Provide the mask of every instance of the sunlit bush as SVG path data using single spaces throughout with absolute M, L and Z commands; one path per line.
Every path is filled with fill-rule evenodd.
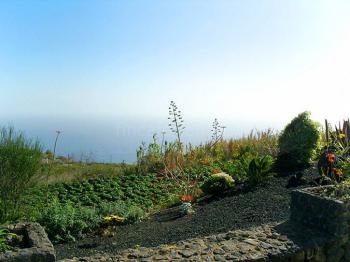
M 207 194 L 213 194 L 215 195 L 221 193 L 234 187 L 234 182 L 233 178 L 229 175 L 225 173 L 218 173 L 210 176 L 201 186 L 202 191 Z
M 18 216 L 22 196 L 31 185 L 32 179 L 40 167 L 41 159 L 41 149 L 39 143 L 26 138 L 22 133 L 16 131 L 12 128 L 2 128 L 0 131 L 0 222 L 3 221 L 14 219 Z
M 293 170 L 303 168 L 309 166 L 309 163 L 312 157 L 315 153 L 320 136 L 319 125 L 315 122 L 310 119 L 310 113 L 306 112 L 303 112 L 293 119 L 285 128 L 281 134 L 278 141 L 279 149 L 279 153 L 277 158 L 276 165 L 277 169 L 282 171 L 285 170 Z

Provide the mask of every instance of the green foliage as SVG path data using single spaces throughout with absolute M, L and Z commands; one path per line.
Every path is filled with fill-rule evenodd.
M 326 121 L 327 126 L 326 127 L 326 135 L 328 138 L 328 142 L 326 146 L 330 148 L 330 146 L 335 148 L 337 154 L 346 157 L 350 156 L 350 120 L 344 120 L 341 126 L 340 122 L 338 126 L 339 127 L 335 126 L 335 131 L 332 130 L 330 126 L 328 126 L 328 122 Z
M 0 228 L 0 252 L 2 252 L 9 251 L 14 249 L 15 248 L 10 245 L 9 245 L 8 241 L 8 237 L 15 236 L 17 235 L 12 233 L 11 233 L 7 230 L 3 228 Z
M 98 214 L 103 217 L 113 214 L 116 215 L 123 217 L 126 217 L 128 212 L 128 206 L 123 202 L 104 202 L 100 204 L 98 208 Z
M 247 179 L 248 183 L 252 186 L 254 186 L 260 183 L 266 179 L 271 175 L 270 171 L 273 165 L 273 158 L 269 156 L 265 156 L 263 157 L 259 157 L 253 158 L 250 162 L 248 166 L 247 175 Z
M 156 134 L 154 134 L 153 137 L 153 141 L 146 148 L 146 144 L 144 143 L 143 142 L 137 151 L 137 165 L 138 173 L 140 174 L 157 172 L 162 169 L 164 168 L 164 163 L 163 159 L 162 148 L 160 144 L 158 142 Z
M 337 140 L 339 144 L 342 149 L 344 155 L 349 155 L 350 151 L 350 121 L 349 119 L 345 121 L 343 121 L 343 125 L 341 127 L 339 122 L 339 127 L 336 127 L 336 134 Z
M 40 166 L 41 156 L 41 149 L 38 142 L 33 142 L 25 137 L 22 133 L 15 132 L 13 128 L 2 128 L 0 131 L 0 223 L 9 220 L 16 219 L 22 198 L 22 197 L 25 192 L 31 185 L 32 178 L 33 178 Z
M 31 210 L 24 219 L 37 221 L 45 227 L 51 240 L 57 242 L 73 241 L 79 238 L 84 234 L 96 230 L 101 225 L 103 217 L 110 215 L 117 215 L 126 218 L 126 223 L 133 223 L 138 221 L 144 216 L 144 212 L 142 208 L 154 208 L 159 205 L 163 205 L 176 190 L 169 180 L 159 179 L 153 174 L 140 175 L 126 174 L 125 175 L 113 177 L 104 177 L 68 183 L 59 183 L 49 186 L 47 191 L 41 188 L 37 188 L 32 190 L 28 193 L 26 205 Z M 46 203 L 46 196 L 48 193 L 49 204 Z
M 319 125 L 315 122 L 310 119 L 310 113 L 306 112 L 303 112 L 293 119 L 285 128 L 281 134 L 278 141 L 279 149 L 279 153 L 277 158 L 276 165 L 277 169 L 281 171 L 295 170 L 309 166 L 309 163 L 314 153 L 317 146 L 318 141 L 320 137 Z
M 142 208 L 141 208 L 137 206 L 130 206 L 129 210 L 127 212 L 127 216 L 126 214 L 127 220 L 128 222 L 133 223 L 140 221 L 144 216 L 145 214 Z
M 212 142 L 192 148 L 186 153 L 185 157 L 192 162 L 207 160 L 212 161 L 218 160 L 219 161 L 230 161 L 240 159 L 245 155 L 248 154 L 256 156 L 260 156 L 269 155 L 273 157 L 277 157 L 278 147 L 278 134 L 272 130 L 270 129 L 264 131 L 251 131 L 249 135 L 236 139 L 221 140 L 214 144 L 214 146 Z
M 76 206 L 69 202 L 65 203 L 60 203 L 58 199 L 54 199 L 50 204 L 50 206 L 41 209 L 36 220 L 39 223 L 44 226 L 47 233 L 51 241 L 57 243 L 67 241 L 74 241 L 78 238 L 82 236 L 82 234 L 86 233 L 98 228 L 101 222 L 100 218 L 95 211 L 91 208 Z
M 202 191 L 207 194 L 212 194 L 216 195 L 221 193 L 234 187 L 234 180 L 228 174 L 220 173 L 219 174 L 215 174 L 210 176 L 201 186 Z
M 38 170 L 37 175 L 39 184 L 47 184 L 48 181 L 51 184 L 62 182 L 67 182 L 71 181 L 91 179 L 101 177 L 122 175 L 125 173 L 135 172 L 136 169 L 134 165 L 129 164 L 101 163 L 86 163 L 74 162 L 70 160 L 67 160 L 62 163 L 56 162 L 42 163 L 40 170 Z M 49 171 L 49 176 L 47 179 L 48 172 Z

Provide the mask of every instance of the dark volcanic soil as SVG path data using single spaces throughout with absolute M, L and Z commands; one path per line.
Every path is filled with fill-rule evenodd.
M 75 243 L 61 244 L 55 246 L 58 259 L 89 256 L 98 253 L 115 253 L 120 250 L 128 248 L 132 248 L 138 245 L 146 247 L 157 246 L 161 244 L 168 244 L 190 238 L 220 233 L 235 229 L 241 229 L 259 225 L 270 222 L 276 222 L 288 219 L 289 215 L 290 193 L 294 188 L 287 189 L 286 186 L 290 176 L 271 178 L 251 192 L 241 193 L 216 200 L 204 205 L 199 205 L 195 207 L 195 214 L 175 220 L 161 223 L 152 219 L 148 219 L 142 222 L 136 224 L 119 227 L 115 236 L 111 238 L 96 237 L 90 238 L 86 238 Z M 309 182 L 317 177 L 317 173 L 315 169 L 311 168 L 304 171 L 304 177 Z

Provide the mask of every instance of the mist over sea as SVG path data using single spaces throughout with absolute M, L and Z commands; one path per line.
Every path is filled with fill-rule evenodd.
M 160 143 L 162 139 L 162 132 L 165 131 L 165 140 L 170 141 L 174 141 L 175 135 L 169 130 L 167 117 L 163 118 L 109 117 L 96 118 L 82 117 L 14 117 L 12 118 L 1 118 L 0 123 L 1 127 L 11 125 L 17 130 L 23 131 L 27 137 L 34 138 L 38 138 L 43 146 L 44 150 L 49 149 L 52 151 L 57 130 L 62 132 L 59 137 L 56 152 L 57 155 L 69 156 L 76 160 L 111 163 L 117 163 L 121 162 L 132 163 L 136 161 L 136 151 L 142 142 L 151 142 L 153 134 L 156 134 Z M 211 139 L 211 127 L 213 119 L 204 119 L 198 120 L 185 119 L 185 129 L 183 135 L 183 141 L 186 143 L 191 142 L 194 146 Z M 239 137 L 244 134 L 248 134 L 252 129 L 258 129 L 260 130 L 269 128 L 280 129 L 284 125 L 277 123 L 265 123 L 258 121 L 242 121 L 226 119 L 221 122 L 226 127 L 224 137 L 229 138 Z

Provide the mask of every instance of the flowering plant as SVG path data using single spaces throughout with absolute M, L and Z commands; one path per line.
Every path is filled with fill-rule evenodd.
M 103 217 L 104 222 L 108 223 L 109 224 L 117 224 L 121 223 L 125 221 L 125 218 L 117 215 L 108 215 L 110 216 Z
M 181 195 L 180 198 L 181 202 L 192 202 L 194 200 L 193 196 L 189 195 Z

